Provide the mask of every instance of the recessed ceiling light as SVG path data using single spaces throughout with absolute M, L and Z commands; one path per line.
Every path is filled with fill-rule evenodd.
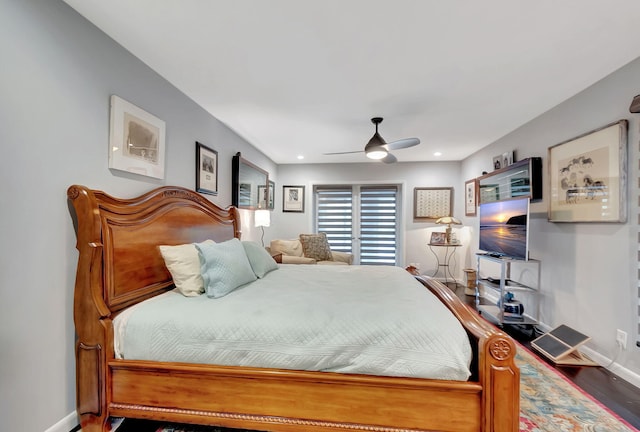
M 440 152 L 436 152 L 435 151 L 434 156 L 438 157 L 442 155 L 442 153 Z
M 299 155 L 298 154 L 297 159 L 300 160 L 304 159 L 304 156 L 303 155 Z

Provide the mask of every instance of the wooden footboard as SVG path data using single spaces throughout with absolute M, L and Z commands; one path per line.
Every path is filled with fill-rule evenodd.
M 84 432 L 107 431 L 110 416 L 154 419 L 271 431 L 461 431 L 514 432 L 518 430 L 519 404 L 519 372 L 514 362 L 516 346 L 507 335 L 487 323 L 460 301 L 447 287 L 432 279 L 419 277 L 419 281 L 438 296 L 466 328 L 474 349 L 473 376 L 466 382 L 267 369 L 122 360 L 114 359 L 112 319 L 119 311 L 171 288 L 171 279 L 157 249 L 160 244 L 179 244 L 213 239 L 219 241 L 240 236 L 238 212 L 234 208 L 220 209 L 195 192 L 175 187 L 161 187 L 138 198 L 122 200 L 81 186 L 71 186 L 68 191 L 77 233 L 79 255 L 75 291 L 74 318 L 78 340 L 76 348 L 77 410 Z

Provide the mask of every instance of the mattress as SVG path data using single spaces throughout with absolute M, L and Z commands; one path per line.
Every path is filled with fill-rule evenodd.
M 221 298 L 213 299 L 206 296 L 186 297 L 173 290 L 140 303 L 124 311 L 114 319 L 114 338 L 116 357 L 125 359 L 243 366 L 453 380 L 467 380 L 470 375 L 471 347 L 465 330 L 445 306 L 427 289 L 402 268 L 383 266 L 329 266 L 280 264 L 278 269 L 255 281 L 241 287 Z

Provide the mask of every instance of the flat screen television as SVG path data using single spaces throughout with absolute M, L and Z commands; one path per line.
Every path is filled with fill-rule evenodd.
M 481 203 L 479 207 L 480 226 L 479 237 L 479 249 L 493 256 L 528 260 L 528 245 L 529 197 L 485 203 Z

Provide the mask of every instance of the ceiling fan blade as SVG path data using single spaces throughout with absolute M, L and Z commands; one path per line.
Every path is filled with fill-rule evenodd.
M 407 139 L 403 139 L 391 142 L 386 144 L 390 151 L 391 150 L 395 150 L 407 148 L 415 146 L 419 144 L 420 144 L 420 140 L 417 138 L 405 138 Z
M 388 153 L 385 157 L 381 159 L 382 162 L 386 164 L 389 164 L 397 162 L 397 158 L 393 155 L 390 153 Z
M 334 155 L 347 154 L 362 153 L 365 151 L 350 151 L 346 152 L 341 152 L 325 153 L 322 155 Z

